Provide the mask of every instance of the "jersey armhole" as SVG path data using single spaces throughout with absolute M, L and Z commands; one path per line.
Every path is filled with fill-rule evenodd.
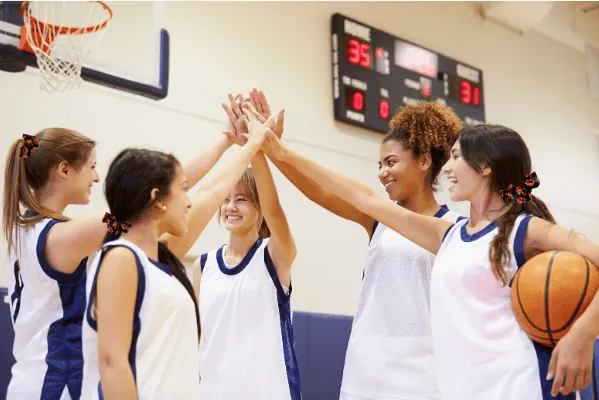
M 449 233 L 451 229 L 455 226 L 455 222 L 454 224 L 450 225 L 446 231 L 445 232 L 442 239 L 441 243 L 443 243 L 445 239 Z
M 201 255 L 200 260 L 200 268 L 202 273 L 203 273 L 205 265 L 207 261 L 208 253 L 205 253 Z
M 61 284 L 73 284 L 79 282 L 82 278 L 86 270 L 86 266 L 88 257 L 83 258 L 77 268 L 71 273 L 66 273 L 55 270 L 49 263 L 44 254 L 44 250 L 47 238 L 51 230 L 55 225 L 64 221 L 52 219 L 46 225 L 38 236 L 36 247 L 36 253 L 38 261 L 43 271 L 47 276 Z
M 132 341 L 132 347 L 133 349 L 139 335 L 140 323 L 139 315 L 145 292 L 146 281 L 145 280 L 145 273 L 139 257 L 135 251 L 125 245 L 113 245 L 103 249 L 98 256 L 99 258 L 97 267 L 94 276 L 86 307 L 86 319 L 91 328 L 97 332 L 97 321 L 92 314 L 92 308 L 94 308 L 97 283 L 97 279 L 100 271 L 104 255 L 113 248 L 122 247 L 129 249 L 135 256 L 138 275 L 138 283 L 134 313 L 134 319 Z
M 373 236 L 374 236 L 376 229 L 379 223 L 379 221 L 375 220 L 374 221 L 372 231 L 369 239 L 369 243 L 371 241 Z
M 291 280 L 287 293 L 285 293 L 285 290 L 279 280 L 275 267 L 268 250 L 268 246 L 264 246 L 264 259 L 267 270 L 275 286 L 277 292 L 277 296 L 279 299 L 279 301 L 288 301 L 291 295 L 292 289 L 292 285 Z
M 514 241 L 513 248 L 514 256 L 517 264 L 518 270 L 526 261 L 524 250 L 524 245 L 526 234 L 530 220 L 532 217 L 532 215 L 526 215 L 520 222 L 517 228 Z

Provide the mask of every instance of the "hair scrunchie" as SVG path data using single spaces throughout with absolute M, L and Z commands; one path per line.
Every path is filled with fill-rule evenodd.
M 532 197 L 532 189 L 539 187 L 540 181 L 536 174 L 537 173 L 533 171 L 528 174 L 520 184 L 516 185 L 509 184 L 509 185 L 499 191 L 505 203 L 509 204 L 514 201 L 518 204 L 523 204 L 529 201 Z

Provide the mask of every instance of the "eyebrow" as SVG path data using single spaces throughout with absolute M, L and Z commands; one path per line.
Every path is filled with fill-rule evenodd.
M 398 157 L 397 155 L 393 154 L 386 156 L 383 160 L 383 161 L 387 161 L 391 158 L 394 157 Z M 379 167 L 381 164 L 380 160 L 378 163 Z

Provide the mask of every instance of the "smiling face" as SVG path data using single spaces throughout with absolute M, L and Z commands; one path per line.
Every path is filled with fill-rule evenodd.
M 258 232 L 259 236 L 264 238 L 270 236 L 270 232 L 264 220 L 260 206 L 260 201 L 252 169 L 248 168 L 235 187 L 223 202 L 219 210 L 219 219 L 224 226 L 229 232 L 237 234 L 244 235 L 254 231 Z
M 64 176 L 69 178 L 65 181 L 64 190 L 65 196 L 68 200 L 68 204 L 86 205 L 90 202 L 91 190 L 93 185 L 99 181 L 99 177 L 96 168 L 96 151 L 93 147 L 86 162 L 77 167 L 73 167 L 66 165 L 65 167 L 70 174 Z
M 478 190 L 486 185 L 484 176 L 469 165 L 462 156 L 460 141 L 458 139 L 452 148 L 450 158 L 443 167 L 443 171 L 447 176 L 450 185 L 449 189 L 450 199 L 455 202 L 466 201 L 470 201 Z
M 402 143 L 394 140 L 388 140 L 381 145 L 380 149 L 379 172 L 378 176 L 381 183 L 389 195 L 390 199 L 397 201 L 403 201 L 426 189 L 426 179 L 430 169 L 430 164 L 423 160 L 423 156 L 414 156 L 413 152 L 405 147 Z
M 187 232 L 188 226 L 188 212 L 192 205 L 188 195 L 188 181 L 181 166 L 177 164 L 175 175 L 170 185 L 168 195 L 161 199 L 161 204 L 166 207 L 165 211 L 160 217 L 160 224 L 164 227 L 164 231 L 176 236 L 181 236 Z

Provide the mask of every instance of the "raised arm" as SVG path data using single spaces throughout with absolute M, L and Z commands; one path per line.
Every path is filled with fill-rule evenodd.
M 559 341 L 552 354 L 548 369 L 547 379 L 554 379 L 552 392 L 554 396 L 559 392 L 565 395 L 582 389 L 588 386 L 591 380 L 594 349 L 594 344 L 599 334 L 599 293 L 598 291 L 585 311 L 573 325 L 569 332 Z M 525 255 L 529 258 L 533 255 L 549 251 L 567 251 L 579 254 L 592 262 L 595 266 L 599 266 L 599 246 L 564 228 L 533 216 L 529 223 L 525 239 Z
M 274 180 L 272 176 L 266 159 L 263 153 L 259 152 L 252 161 L 252 166 L 262 212 L 271 233 L 271 235 L 268 245 L 268 251 L 270 255 L 281 284 L 288 287 L 290 283 L 290 270 L 297 253 L 295 243 L 285 214 L 279 200 Z
M 184 171 L 186 177 L 189 183 L 189 187 L 195 186 L 214 166 L 222 156 L 226 150 L 232 146 L 233 142 L 226 137 L 222 137 L 208 149 L 204 151 L 185 166 Z
M 135 256 L 130 250 L 123 248 L 115 248 L 105 254 L 98 276 L 95 298 L 98 340 L 98 358 L 102 391 L 105 399 L 137 399 L 137 394 L 135 382 L 129 359 L 133 330 L 134 311 L 137 296 L 138 280 L 138 274 Z
M 100 249 L 107 232 L 107 226 L 106 222 L 102 222 L 104 216 L 104 212 L 100 213 L 95 213 L 88 216 L 64 222 L 56 223 L 50 230 L 46 238 L 46 242 L 44 246 L 44 254 L 47 261 L 52 268 L 59 272 L 69 274 L 74 272 L 84 258 L 92 254 Z
M 290 182 L 305 196 L 313 202 L 319 205 L 334 214 L 340 217 L 360 224 L 366 231 L 370 237 L 374 226 L 374 219 L 351 205 L 325 188 L 318 185 L 303 174 L 301 170 L 297 169 L 293 165 L 278 161 L 272 157 L 269 157 L 273 163 Z M 271 115 L 271 110 L 267 100 L 263 92 L 253 89 L 249 96 L 249 101 L 252 106 L 258 112 L 258 117 L 264 120 Z M 222 105 L 234 126 L 243 129 L 243 126 L 239 126 L 238 120 L 241 112 L 235 108 L 239 108 L 236 102 L 232 102 L 229 109 L 226 105 Z M 277 117 L 276 122 L 272 130 L 280 139 L 284 130 L 284 110 Z M 268 151 L 265 155 L 269 156 Z
M 348 203 L 394 230 L 435 255 L 439 248 L 445 233 L 451 225 L 448 221 L 415 213 L 398 206 L 393 202 L 386 198 L 377 194 L 374 190 L 367 185 L 355 179 L 343 175 L 324 167 L 293 151 L 284 145 L 274 133 L 270 132 L 265 143 L 270 149 L 270 153 L 274 159 L 294 166 L 318 185 L 326 187 L 339 197 L 345 199 Z
M 259 150 L 265 139 L 266 130 L 272 125 L 273 117 L 263 125 L 254 118 L 252 122 L 257 125 L 252 131 L 248 141 L 240 150 L 233 160 L 220 170 L 218 174 L 208 182 L 200 182 L 198 193 L 194 200 L 188 216 L 188 229 L 185 235 L 179 237 L 168 234 L 162 236 L 160 240 L 166 244 L 174 255 L 180 259 L 184 257 L 226 197 L 237 183 L 247 168 L 253 157 Z

